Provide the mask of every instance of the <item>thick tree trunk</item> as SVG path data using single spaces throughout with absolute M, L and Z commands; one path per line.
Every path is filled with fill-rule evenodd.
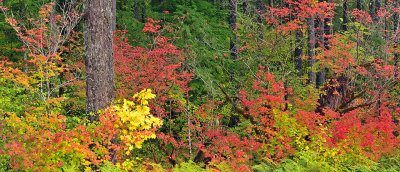
M 85 0 L 85 12 L 84 23 L 85 29 L 84 31 L 86 59 L 85 57 L 86 75 L 86 84 L 87 106 L 87 113 L 96 113 L 100 110 L 102 110 L 110 106 L 115 97 L 114 92 L 115 88 L 114 83 L 114 73 L 112 32 L 114 28 L 113 11 L 113 0 Z M 98 120 L 98 116 L 91 116 L 88 118 L 92 121 Z
M 229 22 L 230 27 L 233 33 L 233 34 L 230 41 L 230 51 L 232 56 L 234 60 L 237 60 L 237 35 L 236 31 L 237 25 L 237 0 L 229 0 L 230 11 Z
M 263 33 L 262 16 L 263 8 L 263 4 L 262 0 L 257 0 L 256 3 L 257 16 L 258 28 L 259 36 L 258 34 L 260 41 L 263 40 Z
M 398 32 L 399 22 L 399 14 L 397 13 L 394 14 L 394 19 L 393 24 L 394 22 L 394 26 L 393 30 L 395 35 L 399 35 L 396 33 Z M 394 56 L 395 66 L 398 67 L 399 55 L 396 51 L 394 54 Z M 395 8 L 397 9 L 399 5 L 398 2 L 399 4 L 398 0 L 396 0 L 395 3 Z M 397 48 L 398 38 L 395 38 L 396 45 L 395 43 L 394 48 Z M 398 72 L 395 72 L 395 77 L 399 76 L 398 75 Z
M 317 39 L 318 39 L 316 44 L 314 45 L 317 47 L 321 47 L 322 50 L 325 49 L 324 29 L 325 25 L 324 20 L 325 17 L 324 16 L 320 16 L 317 20 L 317 22 L 315 26 L 317 33 Z M 322 86 L 325 82 L 325 71 L 324 69 L 317 72 L 316 81 L 317 79 L 316 83 L 317 87 L 318 87 Z M 320 2 L 324 2 L 322 1 L 320 0 Z
M 319 88 L 323 86 L 324 86 L 324 84 L 326 80 L 326 76 L 325 69 L 323 69 L 317 73 L 317 87 Z
M 347 31 L 348 15 L 347 16 L 348 9 L 347 0 L 344 0 L 343 3 L 343 18 L 342 27 L 343 31 Z
M 309 79 L 310 83 L 315 84 L 316 84 L 316 74 L 313 70 L 313 67 L 315 63 L 315 50 L 314 52 L 316 40 L 315 37 L 314 20 L 314 16 L 311 16 L 308 20 L 308 47 L 309 65 L 310 69 L 309 70 Z
M 112 0 L 112 19 L 113 23 L 112 24 L 113 30 L 111 31 L 115 32 L 117 28 L 116 15 L 117 15 L 116 10 L 117 10 L 116 7 L 117 9 L 116 4 L 116 0 Z
M 300 28 L 296 32 L 296 45 L 294 57 L 295 57 L 295 68 L 297 72 L 297 76 L 300 77 L 303 75 L 302 71 L 303 67 L 303 63 L 302 58 L 301 58 L 303 54 L 302 49 L 303 51 L 303 34 Z

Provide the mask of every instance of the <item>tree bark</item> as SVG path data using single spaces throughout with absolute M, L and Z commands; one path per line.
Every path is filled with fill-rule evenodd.
M 347 13 L 348 9 L 347 0 L 344 0 L 343 3 L 343 18 L 342 27 L 343 31 L 347 31 L 347 26 L 348 20 Z
M 372 19 L 376 18 L 373 16 L 375 16 L 374 13 L 375 15 L 374 6 L 374 0 L 369 0 L 369 13 Z
M 394 20 L 393 18 L 394 22 L 393 21 L 394 25 L 394 26 L 393 30 L 395 35 L 397 35 L 399 24 L 399 14 L 396 12 L 394 15 Z M 396 51 L 394 54 L 394 56 L 395 66 L 398 67 L 399 55 Z M 397 48 L 398 38 L 394 38 L 396 39 L 394 40 L 396 44 L 395 43 L 394 48 Z M 396 0 L 395 3 L 395 8 L 397 9 L 399 5 L 398 2 L 398 0 Z M 398 75 L 398 71 L 397 73 L 396 71 L 394 76 L 397 77 Z
M 134 2 L 133 10 L 134 16 L 134 17 L 137 21 L 141 21 L 139 15 L 139 6 L 137 2 Z
M 300 77 L 303 75 L 302 71 L 303 67 L 303 63 L 302 58 L 301 58 L 303 54 L 302 49 L 303 51 L 303 34 L 300 28 L 296 32 L 296 42 L 295 55 L 295 68 L 297 72 L 297 76 Z
M 393 20 L 395 21 L 393 22 L 394 28 L 393 28 L 395 35 L 398 29 L 399 23 L 399 13 L 395 12 Z M 395 9 L 397 9 L 399 5 L 399 4 L 398 0 L 397 0 L 393 3 L 395 3 Z M 396 39 L 397 41 L 397 38 Z
M 324 34 L 325 20 L 325 16 L 320 16 L 319 18 L 318 16 L 317 22 L 315 26 L 315 27 L 317 31 L 318 40 L 316 44 L 315 43 L 315 47 L 321 47 L 321 51 L 325 49 L 325 41 Z M 319 71 L 318 71 L 316 75 L 316 83 L 317 87 L 318 87 L 322 86 L 325 82 L 325 70 L 323 69 Z M 320 2 L 324 2 L 321 0 L 320 0 Z
M 376 0 L 375 3 L 375 9 L 374 16 L 375 22 L 378 22 L 379 18 L 379 16 L 377 14 L 381 7 L 381 0 Z
M 264 40 L 263 39 L 263 33 L 262 20 L 263 4 L 262 0 L 257 0 L 256 3 L 257 16 L 258 28 L 259 36 L 258 34 L 259 40 L 260 41 Z
M 315 57 L 314 59 L 315 53 L 314 51 L 315 47 L 316 40 L 315 37 L 314 20 L 314 16 L 311 16 L 308 20 L 308 47 L 309 65 L 310 68 L 309 73 L 309 79 L 310 83 L 315 84 L 316 84 L 316 74 L 313 70 L 313 67 L 315 63 Z
M 112 24 L 113 30 L 111 31 L 115 32 L 117 28 L 115 27 L 117 27 L 116 16 L 117 15 L 116 10 L 117 10 L 116 7 L 116 0 L 111 0 L 112 2 L 112 19 L 113 23 Z
M 234 60 L 237 60 L 237 36 L 236 32 L 237 24 L 237 0 L 229 0 L 230 11 L 229 22 L 230 27 L 233 33 L 233 34 L 230 41 L 230 51 L 232 56 Z
M 385 22 L 385 26 L 384 30 L 385 34 L 384 33 L 385 39 L 386 40 L 390 39 L 389 38 L 389 32 L 390 34 L 389 29 L 389 24 L 388 20 L 384 20 Z M 388 1 L 386 0 L 385 1 L 385 7 L 387 5 Z
M 113 51 L 113 36 L 112 32 L 115 24 L 113 18 L 113 0 L 85 0 L 85 14 L 84 21 L 85 31 L 84 29 L 86 59 L 85 57 L 86 75 L 86 84 L 87 106 L 87 113 L 96 113 L 100 110 L 103 110 L 110 106 L 115 97 L 114 92 L 115 88 L 114 83 L 114 74 Z M 92 121 L 98 120 L 98 115 L 88 117 Z

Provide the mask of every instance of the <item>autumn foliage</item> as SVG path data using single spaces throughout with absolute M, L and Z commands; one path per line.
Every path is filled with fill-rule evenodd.
M 67 17 L 54 13 L 54 4 L 44 5 L 36 17 L 21 21 L 7 16 L 6 21 L 23 43 L 23 47 L 16 50 L 26 53 L 25 59 L 17 61 L 4 57 L 0 58 L 0 140 L 0 166 L 13 171 L 102 170 L 142 171 L 185 170 L 186 165 L 191 170 L 225 171 L 314 170 L 340 171 L 383 168 L 386 159 L 391 158 L 390 163 L 400 155 L 399 144 L 399 101 L 398 30 L 389 29 L 396 24 L 390 20 L 400 13 L 399 7 L 395 1 L 389 1 L 383 6 L 376 9 L 374 15 L 361 9 L 350 10 L 343 30 L 333 31 L 338 13 L 338 2 L 306 0 L 283 0 L 282 4 L 268 5 L 262 16 L 263 21 L 257 23 L 258 31 L 253 31 L 254 27 L 242 26 L 246 19 L 254 21 L 250 16 L 244 16 L 231 34 L 237 35 L 238 59 L 231 60 L 226 51 L 218 49 L 208 42 L 198 43 L 211 47 L 213 53 L 206 60 L 198 58 L 202 55 L 193 53 L 195 48 L 180 40 L 190 38 L 191 30 L 184 27 L 184 22 L 191 22 L 189 11 L 184 17 L 172 16 L 173 12 L 162 11 L 163 19 L 147 18 L 141 30 L 145 43 L 129 40 L 130 34 L 125 30 L 116 30 L 113 42 L 115 74 L 116 100 L 110 107 L 99 112 L 99 120 L 91 123 L 84 112 L 85 74 L 81 33 L 73 30 L 82 16 L 78 8 L 70 12 Z M 207 63 L 218 63 L 222 68 L 200 70 Z M 318 76 L 318 83 L 311 81 L 312 74 Z M 0 6 L 6 16 L 7 8 Z M 63 31 L 64 26 L 73 27 Z M 216 73 L 224 76 L 209 76 Z M 193 88 L 204 88 L 200 92 Z M 315 49 L 308 49 L 312 43 Z

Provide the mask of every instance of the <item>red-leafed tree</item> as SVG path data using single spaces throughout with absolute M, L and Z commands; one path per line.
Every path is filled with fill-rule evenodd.
M 126 31 L 117 31 L 114 41 L 116 84 L 116 92 L 117 98 L 128 98 L 137 92 L 143 89 L 148 88 L 152 89 L 157 96 L 150 104 L 155 116 L 162 117 L 165 121 L 162 130 L 167 132 L 159 132 L 157 136 L 160 141 L 158 145 L 159 150 L 164 152 L 166 156 L 161 158 L 174 165 L 177 163 L 175 158 L 177 153 L 174 149 L 180 149 L 184 141 L 179 139 L 179 133 L 172 132 L 172 128 L 175 128 L 174 123 L 174 119 L 181 118 L 178 114 L 186 111 L 188 91 L 190 90 L 188 84 L 194 75 L 188 72 L 184 64 L 186 57 L 184 51 L 172 44 L 174 38 L 163 36 L 174 31 L 173 25 L 162 21 L 157 21 L 149 19 L 142 31 L 149 37 L 151 43 L 146 47 L 137 47 L 130 45 L 126 35 Z M 155 162 L 158 162 L 158 156 L 153 156 Z M 167 145 L 172 145 L 172 149 Z
M 185 55 L 183 51 L 171 43 L 171 38 L 163 36 L 161 33 L 165 32 L 172 32 L 172 27 L 167 24 L 163 26 L 160 25 L 162 21 L 156 21 L 152 19 L 149 19 L 142 31 L 147 34 L 148 34 L 153 43 L 146 47 L 136 47 L 130 45 L 126 36 L 126 31 L 117 31 L 116 36 L 114 39 L 115 65 L 117 93 L 116 94 L 118 98 L 129 98 L 135 93 L 145 88 L 150 88 L 155 91 L 157 97 L 152 105 L 156 110 L 156 114 L 161 117 L 165 117 L 168 113 L 164 106 L 169 101 L 173 101 L 177 105 L 175 109 L 181 109 L 185 105 L 178 101 L 184 100 L 189 89 L 188 83 L 193 75 L 187 72 L 184 65 Z

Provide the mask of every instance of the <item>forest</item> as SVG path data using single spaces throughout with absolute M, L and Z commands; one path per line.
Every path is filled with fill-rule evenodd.
M 400 2 L 396 0 L 0 0 L 0 171 L 58 171 L 62 172 L 85 171 L 166 171 L 181 172 L 256 171 L 400 171 L 400 46 Z

